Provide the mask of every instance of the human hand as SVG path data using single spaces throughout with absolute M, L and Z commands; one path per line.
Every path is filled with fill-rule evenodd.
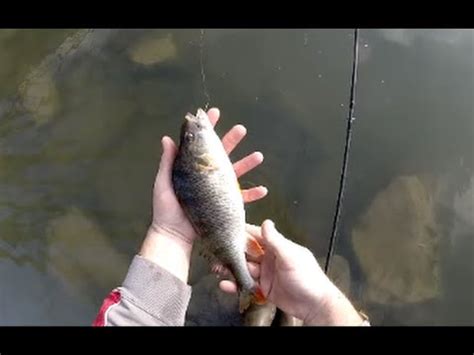
M 287 239 L 277 231 L 273 223 L 268 220 L 263 223 L 262 227 L 247 225 L 247 233 L 262 243 L 265 253 L 262 258 L 249 261 L 249 269 L 253 277 L 259 280 L 262 291 L 269 301 L 273 303 L 284 312 L 303 320 L 306 325 L 358 325 L 362 324 L 362 318 L 347 299 L 331 281 L 322 270 L 313 254 L 307 249 Z M 226 292 L 236 292 L 237 288 L 235 282 L 231 280 L 222 280 L 219 287 Z M 224 274 L 229 275 L 226 271 Z
M 179 203 L 174 191 L 172 181 L 172 169 L 174 160 L 178 151 L 178 147 L 170 137 L 164 136 L 162 140 L 163 151 L 158 172 L 155 179 L 153 194 L 153 218 L 146 237 L 139 254 L 155 262 L 159 260 L 168 270 L 179 274 L 182 279 L 187 279 L 188 263 L 182 267 L 183 259 L 172 256 L 170 252 L 173 248 L 185 256 L 184 261 L 189 257 L 192 245 L 197 235 Z M 252 170 L 263 162 L 263 155 L 259 152 L 254 152 L 233 164 L 235 174 L 239 177 Z M 236 125 L 225 134 L 221 140 L 228 155 L 234 150 L 246 135 L 246 128 L 241 125 Z M 268 192 L 262 185 L 248 189 L 242 190 L 244 203 L 248 203 L 264 198 Z M 220 111 L 216 108 L 211 108 L 207 114 L 214 127 L 220 118 Z M 161 249 L 168 251 L 168 255 L 162 255 Z

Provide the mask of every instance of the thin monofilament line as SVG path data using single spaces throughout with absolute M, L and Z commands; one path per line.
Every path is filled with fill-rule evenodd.
M 207 89 L 206 78 L 204 66 L 204 37 L 205 33 L 204 29 L 201 29 L 200 40 L 200 60 L 201 78 L 203 89 L 203 91 L 207 101 L 206 100 L 205 109 L 203 110 L 207 111 L 210 103 L 210 96 Z
M 358 59 L 358 29 L 354 29 L 353 59 L 350 94 L 349 113 L 347 120 L 346 136 L 343 160 L 340 177 L 339 189 L 335 213 L 333 223 L 332 233 L 326 259 L 325 269 L 325 273 L 328 274 L 331 259 L 334 251 L 336 237 L 338 231 L 340 215 L 342 208 L 342 203 L 344 194 L 346 178 L 347 178 L 347 170 L 349 155 L 352 133 L 352 126 L 354 119 L 353 112 L 354 114 L 355 98 L 355 91 L 357 79 Z

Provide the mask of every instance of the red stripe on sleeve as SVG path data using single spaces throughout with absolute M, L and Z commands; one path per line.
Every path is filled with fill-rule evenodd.
M 121 298 L 120 292 L 118 290 L 114 290 L 106 297 L 92 326 L 97 327 L 101 327 L 105 326 L 105 316 L 106 312 L 110 309 L 110 307 L 120 302 Z

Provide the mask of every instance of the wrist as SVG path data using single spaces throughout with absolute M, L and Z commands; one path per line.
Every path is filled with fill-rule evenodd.
M 139 255 L 167 270 L 184 282 L 187 283 L 192 249 L 193 243 L 186 240 L 175 235 L 173 232 L 161 227 L 152 226 L 149 229 L 140 250 Z
M 311 309 L 308 315 L 305 319 L 305 324 L 308 325 L 339 326 L 360 326 L 364 322 L 364 318 L 357 311 L 346 297 L 335 285 L 331 285 L 325 293 L 312 301 Z

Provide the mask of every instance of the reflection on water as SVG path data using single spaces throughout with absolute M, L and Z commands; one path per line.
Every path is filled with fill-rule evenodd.
M 420 302 L 426 299 L 436 298 L 439 292 L 439 242 L 440 235 L 436 222 L 433 196 L 435 192 L 430 187 L 428 182 L 415 176 L 406 176 L 395 179 L 385 190 L 376 195 L 366 214 L 361 218 L 359 224 L 352 229 L 352 243 L 360 265 L 367 279 L 366 297 L 368 301 L 385 304 L 391 304 Z
M 98 225 L 88 218 L 80 211 L 72 207 L 66 214 L 50 221 L 46 231 L 48 246 L 48 255 L 50 271 L 57 275 L 65 285 L 68 285 L 72 292 L 79 295 L 87 295 L 88 291 L 93 290 L 96 297 L 100 297 L 102 292 L 108 292 L 107 288 L 115 288 L 114 282 L 122 277 L 126 272 L 130 261 L 123 255 L 117 252 L 107 236 L 103 232 Z
M 317 256 L 326 254 L 335 205 L 343 146 L 351 64 L 352 30 L 208 30 L 203 37 L 200 30 L 0 30 L 0 274 L 7 285 L 0 298 L 0 311 L 4 324 L 90 324 L 107 291 L 121 283 L 128 265 L 143 238 L 151 213 L 151 189 L 160 154 L 160 138 L 165 133 L 177 138 L 182 116 L 207 102 L 201 77 L 204 70 L 211 105 L 219 106 L 223 117 L 216 130 L 221 134 L 238 122 L 248 126 L 248 138 L 231 156 L 234 161 L 255 149 L 266 154 L 263 166 L 241 179 L 243 187 L 264 184 L 271 190 L 268 198 L 248 206 L 249 221 L 258 225 L 265 218 L 272 218 L 285 235 L 311 248 Z M 375 320 L 387 324 L 473 323 L 472 304 L 472 234 L 473 118 L 473 54 L 472 31 L 382 31 L 362 31 L 356 121 L 342 233 L 338 242 L 332 279 L 371 311 Z M 187 324 L 242 324 L 235 310 L 236 297 L 221 294 L 204 261 L 194 255 L 190 282 L 194 287 Z M 434 176 L 443 188 L 435 195 L 425 191 L 424 176 Z M 384 259 L 385 247 L 402 233 L 394 253 Z M 389 205 L 398 202 L 410 206 L 399 214 L 392 214 Z M 411 176 L 415 184 L 389 185 L 401 176 Z M 438 249 L 428 240 L 434 231 L 441 241 Z M 412 251 L 412 245 L 428 243 L 422 254 Z M 419 261 L 396 264 L 396 258 Z M 378 225 L 371 218 L 364 222 L 364 215 L 374 215 Z M 433 281 L 433 271 L 441 281 Z M 357 236 L 353 246 L 352 230 Z
M 338 241 L 338 251 L 348 257 L 353 267 L 354 291 L 358 302 L 368 309 L 375 324 L 472 324 L 474 320 L 472 293 L 474 275 L 472 271 L 472 228 L 465 229 L 465 249 L 461 251 L 452 241 L 456 221 L 467 215 L 467 220 L 472 220 L 474 216 L 466 207 L 455 208 L 455 196 L 465 196 L 474 167 L 473 147 L 474 119 L 473 95 L 474 73 L 472 64 L 474 39 L 472 31 L 383 30 L 379 31 L 361 31 L 361 54 L 364 58 L 359 69 L 356 114 L 358 120 L 355 130 L 344 216 L 344 235 Z
M 146 65 L 155 65 L 162 62 L 176 59 L 177 51 L 176 46 L 171 33 L 164 37 L 159 34 L 152 34 L 152 35 L 141 38 L 138 42 L 132 45 L 129 49 L 129 56 L 132 61 L 136 63 L 140 63 Z

